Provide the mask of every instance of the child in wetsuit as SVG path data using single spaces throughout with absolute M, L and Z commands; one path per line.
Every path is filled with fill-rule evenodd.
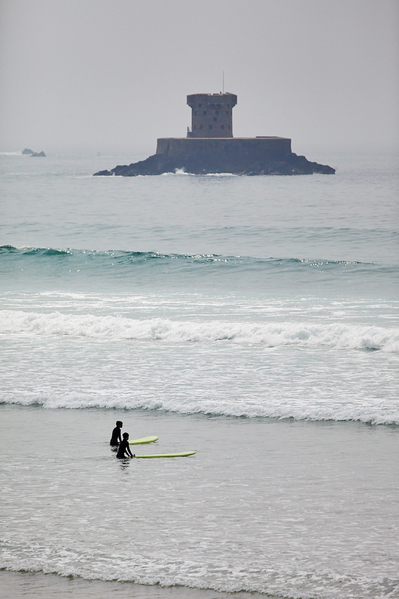
M 131 453 L 131 452 L 128 440 L 129 438 L 129 434 L 125 432 L 124 434 L 123 432 L 123 439 L 119 447 L 118 452 L 116 457 L 120 459 L 128 458 L 128 457 L 132 458 L 136 456 Z
M 121 435 L 121 431 L 123 424 L 120 420 L 116 422 L 116 427 L 114 428 L 112 432 L 112 436 L 110 441 L 110 445 L 113 447 L 117 447 L 122 441 Z

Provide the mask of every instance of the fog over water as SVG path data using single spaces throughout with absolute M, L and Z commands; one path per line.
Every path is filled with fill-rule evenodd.
M 184 137 L 190 121 L 190 110 L 186 105 L 186 94 L 202 92 L 215 93 L 222 90 L 224 71 L 225 90 L 238 95 L 238 104 L 234 111 L 234 136 L 277 135 L 293 138 L 293 152 L 304 153 L 323 147 L 368 147 L 392 145 L 397 142 L 399 93 L 398 42 L 399 4 L 394 0 L 279 0 L 228 1 L 140 0 L 129 2 L 122 0 L 0 0 L 0 151 L 18 151 L 27 146 L 37 151 L 88 150 L 105 153 L 111 149 L 154 153 L 157 137 Z

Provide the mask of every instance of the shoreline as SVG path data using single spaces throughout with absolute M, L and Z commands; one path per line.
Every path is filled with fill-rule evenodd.
M 11 597 L 15 599 L 46 599 L 52 596 L 57 596 L 57 599 L 99 599 L 113 598 L 120 599 L 169 599 L 278 599 L 276 595 L 253 593 L 255 592 L 220 592 L 209 589 L 198 589 L 180 586 L 164 587 L 157 585 L 144 585 L 128 582 L 89 580 L 67 576 L 62 576 L 52 573 L 0 570 L 0 599 Z

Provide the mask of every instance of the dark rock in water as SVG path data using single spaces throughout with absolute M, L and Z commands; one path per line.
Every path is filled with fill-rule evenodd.
M 294 175 L 318 173 L 323 174 L 334 174 L 335 170 L 329 166 L 308 161 L 305 157 L 289 152 L 281 154 L 277 152 L 266 155 L 256 147 L 252 151 L 246 152 L 241 151 L 240 144 L 234 145 L 230 148 L 202 148 L 203 151 L 195 151 L 194 143 L 201 140 L 189 140 L 194 147 L 187 148 L 187 152 L 177 153 L 165 152 L 157 153 L 142 161 L 128 165 L 118 165 L 110 171 L 106 170 L 95 173 L 96 176 L 127 176 L 160 175 L 164 173 L 174 173 L 179 170 L 197 175 L 228 173 L 239 175 Z M 218 145 L 223 140 L 216 140 Z M 239 139 L 234 139 L 233 142 L 239 142 Z M 158 139 L 158 149 L 160 144 Z
M 32 157 L 46 157 L 45 153 L 42 151 L 38 153 L 31 150 L 32 149 L 26 148 L 22 151 L 22 154 L 26 155 L 30 155 Z

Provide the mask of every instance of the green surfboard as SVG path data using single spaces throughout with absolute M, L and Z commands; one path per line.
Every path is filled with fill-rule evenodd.
M 157 436 L 147 436 L 149 437 L 138 438 L 140 439 L 135 439 L 129 442 L 130 445 L 143 444 L 154 442 L 160 438 Z
M 137 458 L 167 458 L 180 457 L 184 457 L 192 455 L 196 453 L 196 451 L 190 451 L 186 452 L 176 453 L 163 454 L 159 454 L 139 455 L 134 456 Z

